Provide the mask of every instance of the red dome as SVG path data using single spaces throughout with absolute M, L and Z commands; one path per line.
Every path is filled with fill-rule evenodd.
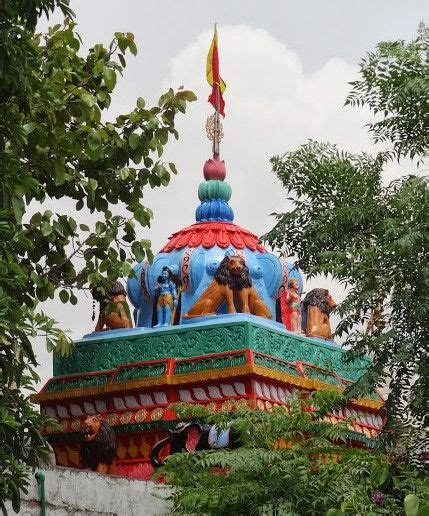
M 242 249 L 246 248 L 252 251 L 267 252 L 255 234 L 234 224 L 226 222 L 219 222 L 202 222 L 194 224 L 175 233 L 170 237 L 169 241 L 161 250 L 161 252 L 168 252 L 185 247 L 196 247 L 200 245 L 206 248 L 210 248 L 216 245 L 222 248 L 226 248 L 230 245 L 237 249 Z

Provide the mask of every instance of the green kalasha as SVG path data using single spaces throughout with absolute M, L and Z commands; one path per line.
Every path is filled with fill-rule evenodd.
M 139 329 L 123 334 L 111 334 L 82 339 L 76 343 L 72 354 L 69 358 L 54 357 L 54 376 L 109 370 L 124 364 L 167 358 L 187 358 L 236 350 L 249 349 L 291 362 L 300 361 L 334 370 L 341 377 L 357 380 L 366 370 L 370 362 L 370 358 L 363 358 L 351 364 L 345 364 L 343 360 L 344 352 L 340 347 L 330 343 L 289 333 L 274 327 L 268 323 L 250 316 L 238 321 L 218 321 L 173 327 L 157 331 L 143 331 Z M 271 368 L 280 370 L 285 366 L 272 364 Z M 230 367 L 229 360 L 224 367 Z
M 198 190 L 198 195 L 200 200 L 203 201 L 211 199 L 222 199 L 228 201 L 231 197 L 232 191 L 230 185 L 224 181 L 210 180 L 211 181 L 206 181 L 200 184 Z

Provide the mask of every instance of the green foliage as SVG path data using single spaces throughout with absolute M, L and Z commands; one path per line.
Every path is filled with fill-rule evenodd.
M 21 491 L 26 492 L 28 469 L 28 465 L 38 465 L 39 461 L 47 458 L 46 444 L 39 431 L 40 427 L 49 423 L 48 418 L 34 411 L 27 396 L 23 395 L 21 389 L 30 387 L 35 378 L 34 376 L 21 375 L 19 385 L 0 386 L 0 443 L 0 461 L 2 474 L 0 476 L 0 507 L 5 513 L 4 500 L 12 499 L 13 508 L 18 511 L 20 503 Z
M 403 41 L 383 42 L 378 45 L 376 52 L 370 52 L 361 63 L 360 68 L 361 79 L 351 83 L 353 88 L 346 100 L 346 104 L 357 106 L 367 105 L 377 117 L 377 121 L 369 125 L 370 129 L 373 133 L 375 142 L 384 142 L 391 143 L 393 148 L 392 155 L 398 158 L 408 155 L 412 158 L 427 155 L 429 139 L 429 116 L 428 109 L 429 87 L 429 62 L 428 58 L 429 38 L 429 31 L 427 26 L 422 22 L 419 27 L 417 38 L 409 44 Z
M 36 430 L 42 421 L 20 389 L 24 378 L 34 376 L 32 369 L 36 364 L 31 340 L 38 335 L 46 336 L 48 348 L 62 354 L 70 353 L 71 341 L 54 321 L 40 310 L 41 303 L 58 295 L 63 303 L 77 304 L 75 290 L 97 288 L 104 293 L 110 281 L 132 274 L 132 261 L 152 258 L 149 241 L 135 239 L 138 226 L 149 227 L 152 211 L 142 204 L 143 189 L 169 185 L 170 172 L 176 173 L 175 165 L 163 163 L 161 156 L 170 137 L 178 138 L 175 123 L 176 113 L 185 112 L 187 103 L 196 99 L 192 92 L 170 90 L 162 95 L 157 106 L 147 106 L 143 98 L 139 98 L 133 110 L 109 122 L 107 112 L 116 83 L 126 65 L 126 53 L 137 54 L 133 33 L 117 33 L 108 47 L 97 43 L 85 56 L 80 52 L 81 40 L 70 18 L 48 30 L 48 35 L 35 35 L 34 30 L 38 17 L 60 7 L 66 16 L 72 16 L 67 0 L 9 0 L 0 4 L 0 174 L 0 383 L 4 399 L 1 403 L 0 437 L 4 437 L 0 468 L 4 472 L 0 487 L 0 501 L 12 496 L 17 505 L 17 489 L 24 485 L 28 467 L 34 467 L 42 440 Z M 86 208 L 93 216 L 93 225 L 78 224 L 72 213 Z M 43 202 L 61 199 L 61 208 L 55 213 L 43 208 Z M 126 207 L 129 217 L 112 214 L 112 204 Z M 8 429 L 12 420 L 24 431 L 15 433 L 13 443 Z
M 347 422 L 333 426 L 324 420 L 330 406 L 345 402 L 336 393 L 316 392 L 305 400 L 294 399 L 288 407 L 279 407 L 267 412 L 238 406 L 232 413 L 205 414 L 206 421 L 224 427 L 231 424 L 240 433 L 243 445 L 235 450 L 212 450 L 189 453 L 179 453 L 169 456 L 164 467 L 157 471 L 156 476 L 164 476 L 167 483 L 175 487 L 170 496 L 175 512 L 182 514 L 257 515 L 282 514 L 286 515 L 403 514 L 404 502 L 420 506 L 419 515 L 423 515 L 428 502 L 429 488 L 422 472 L 398 460 L 392 455 L 349 447 Z M 191 416 L 202 418 L 204 407 L 179 407 L 177 409 L 180 417 Z
M 427 66 L 428 39 L 421 27 L 419 38 L 409 45 L 399 42 L 380 44 L 377 53 L 372 54 L 362 63 L 361 80 L 354 82 L 349 103 L 368 106 L 377 114 L 383 113 L 382 119 L 370 127 L 376 139 L 391 143 L 391 149 L 374 157 L 363 154 L 355 155 L 339 151 L 335 145 L 311 141 L 281 157 L 272 157 L 273 170 L 283 185 L 293 205 L 288 213 L 275 214 L 277 224 L 265 237 L 270 244 L 286 255 L 297 255 L 297 265 L 310 277 L 317 274 L 330 275 L 348 287 L 346 298 L 337 310 L 342 319 L 337 329 L 337 335 L 346 335 L 345 345 L 349 348 L 348 358 L 370 354 L 373 359 L 373 366 L 364 377 L 347 391 L 353 398 L 369 389 L 390 382 L 390 391 L 386 406 L 389 420 L 385 436 L 394 439 L 393 422 L 409 415 L 416 418 L 422 428 L 427 410 L 429 372 L 427 358 L 429 307 L 429 270 L 427 258 L 429 251 L 428 215 L 429 211 L 429 190 L 427 178 L 411 174 L 387 185 L 382 180 L 383 168 L 388 157 L 414 156 L 424 159 L 428 149 L 427 132 L 429 97 Z M 409 103 L 406 92 L 415 87 L 420 100 Z M 416 75 L 426 75 L 418 82 Z M 424 84 L 426 88 L 417 88 L 417 84 Z

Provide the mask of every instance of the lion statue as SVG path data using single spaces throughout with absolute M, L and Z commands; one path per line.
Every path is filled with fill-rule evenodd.
M 101 294 L 95 289 L 92 290 L 94 301 L 98 301 L 100 310 L 99 315 L 95 329 L 96 333 L 104 329 L 110 330 L 124 328 L 131 328 L 133 327 L 130 310 L 126 298 L 126 290 L 120 281 L 115 281 L 108 289 L 105 296 Z M 109 303 L 114 303 L 114 308 L 108 313 L 106 313 L 106 308 Z M 93 321 L 95 317 L 95 313 L 93 313 Z
M 317 288 L 310 291 L 305 297 L 301 304 L 302 314 L 302 328 L 306 335 L 310 337 L 318 337 L 323 339 L 332 340 L 332 333 L 329 318 L 330 313 L 336 306 L 336 304 L 328 290 L 320 288 Z
M 248 313 L 267 318 L 271 318 L 271 312 L 267 306 L 253 287 L 248 268 L 243 257 L 236 255 L 226 255 L 220 264 L 215 274 L 212 282 L 190 309 L 183 317 L 188 318 L 200 316 L 215 315 L 221 305 L 225 300 L 227 307 L 227 312 L 231 314 L 238 312 L 244 313 Z
M 80 453 L 81 461 L 83 466 L 99 473 L 104 473 L 115 474 L 116 470 L 115 460 L 116 454 L 116 435 L 112 428 L 97 415 L 87 417 L 84 422 L 84 429 L 82 435 L 80 446 Z

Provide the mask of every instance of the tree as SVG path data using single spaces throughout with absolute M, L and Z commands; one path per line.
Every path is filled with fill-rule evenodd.
M 241 435 L 242 447 L 232 450 L 212 450 L 170 455 L 165 464 L 155 475 L 165 477 L 166 482 L 175 488 L 169 492 L 174 511 L 179 514 L 244 515 L 325 515 L 402 514 L 407 507 L 407 515 L 424 515 L 429 508 L 429 493 L 424 473 L 401 461 L 398 456 L 348 446 L 348 422 L 333 425 L 325 420 L 329 408 L 344 401 L 339 394 L 319 390 L 305 399 L 294 398 L 288 407 L 277 407 L 268 412 L 238 405 L 232 413 L 219 412 L 210 416 L 204 407 L 176 407 L 180 417 L 190 416 L 202 418 L 223 428 L 230 425 Z
M 0 452 L 0 502 L 12 498 L 15 508 L 19 507 L 19 491 L 25 487 L 28 472 L 44 454 L 45 443 L 37 429 L 48 419 L 34 411 L 22 389 L 36 378 L 33 368 L 36 364 L 31 339 L 40 334 L 46 335 L 48 348 L 60 353 L 68 353 L 71 345 L 69 338 L 42 309 L 42 302 L 58 294 L 62 303 L 77 304 L 76 289 L 98 289 L 104 293 L 110 281 L 132 274 L 132 261 L 152 258 L 149 240 L 136 240 L 136 224 L 148 227 L 153 213 L 141 203 L 144 187 L 168 186 L 171 172 L 176 173 L 175 164 L 162 162 L 163 149 L 171 136 L 179 138 L 174 123 L 178 112 L 185 112 L 187 103 L 196 99 L 192 92 L 170 90 L 161 97 L 157 106 L 147 106 L 143 98 L 139 98 L 135 108 L 112 121 L 104 122 L 118 76 L 126 66 L 125 53 L 137 54 L 133 33 L 117 33 L 108 48 L 98 43 L 83 57 L 79 51 L 81 43 L 67 0 L 8 0 L 0 5 L 0 154 L 1 188 L 0 231 L 0 440 L 2 444 Z M 65 209 L 57 213 L 40 210 L 46 198 L 73 202 L 77 211 L 87 208 L 94 218 L 93 228 L 79 223 Z M 52 26 L 47 35 L 35 35 L 36 22 L 41 13 L 50 14 L 58 6 L 67 17 L 63 25 Z M 118 204 L 126 207 L 129 217 L 112 214 L 111 206 Z
M 409 156 L 413 158 L 427 156 L 428 151 L 429 115 L 428 100 L 429 92 L 428 67 L 429 28 L 421 21 L 418 30 L 418 37 L 410 43 L 401 40 L 390 42 L 384 42 L 379 44 L 376 52 L 371 52 L 362 60 L 360 72 L 362 79 L 351 83 L 353 88 L 345 103 L 355 106 L 367 105 L 378 118 L 368 126 L 373 134 L 375 142 L 384 142 L 392 145 L 390 156 L 398 159 Z
M 297 255 L 297 265 L 311 277 L 317 274 L 328 274 L 348 287 L 347 297 L 337 310 L 342 318 L 337 329 L 337 335 L 345 335 L 349 358 L 369 354 L 374 358 L 371 368 L 347 393 L 353 398 L 371 387 L 388 383 L 390 389 L 386 405 L 388 420 L 385 437 L 394 438 L 393 427 L 410 415 L 421 427 L 425 426 L 429 380 L 427 356 L 428 347 L 429 293 L 429 234 L 428 229 L 429 191 L 427 178 L 413 173 L 385 186 L 382 180 L 383 167 L 389 159 L 416 158 L 421 161 L 427 156 L 429 136 L 429 96 L 428 29 L 421 25 L 417 38 L 410 43 L 399 41 L 382 43 L 361 62 L 360 79 L 354 82 L 346 104 L 370 107 L 377 120 L 368 126 L 376 141 L 390 144 L 389 148 L 373 157 L 365 154 L 354 155 L 338 150 L 335 145 L 310 141 L 294 151 L 272 158 L 273 170 L 292 199 L 293 208 L 288 212 L 276 214 L 276 225 L 265 237 L 266 241 L 286 255 Z

